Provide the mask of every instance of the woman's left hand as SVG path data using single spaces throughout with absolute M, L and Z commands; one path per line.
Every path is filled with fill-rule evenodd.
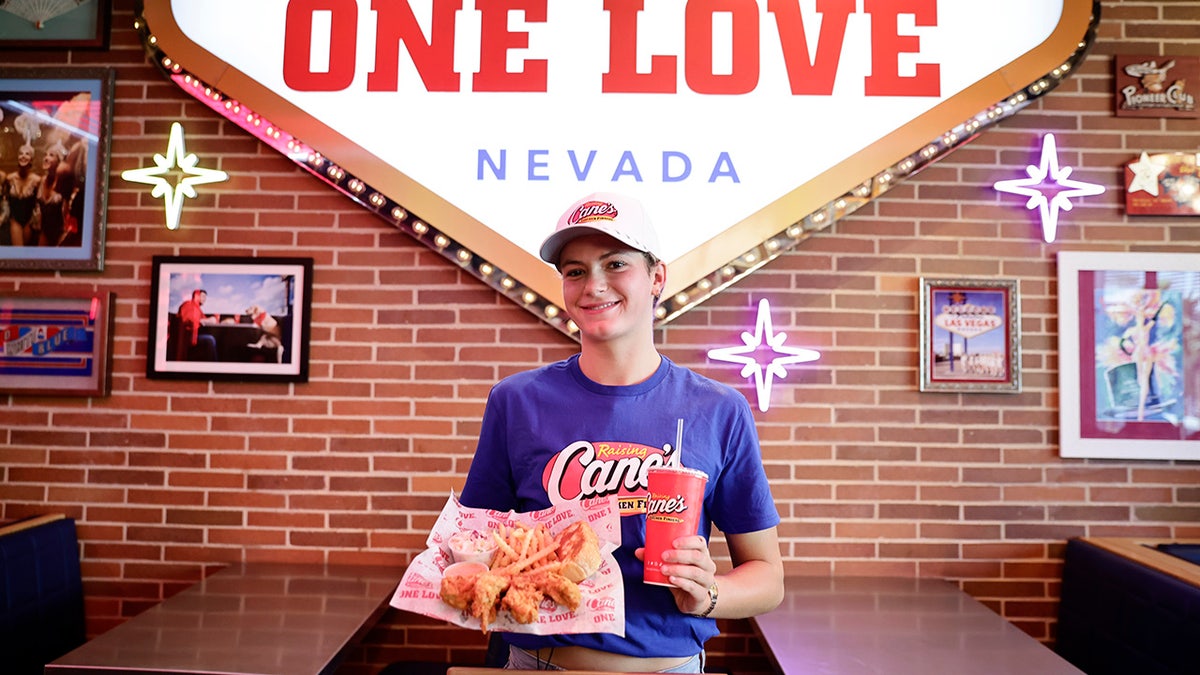
M 687 614 L 698 614 L 707 610 L 710 604 L 709 589 L 715 579 L 716 567 L 704 538 L 698 535 L 678 538 L 674 542 L 674 548 L 664 551 L 663 556 L 664 564 L 662 570 L 673 585 L 670 590 L 680 611 Z M 644 560 L 644 548 L 637 548 L 634 556 L 640 560 Z

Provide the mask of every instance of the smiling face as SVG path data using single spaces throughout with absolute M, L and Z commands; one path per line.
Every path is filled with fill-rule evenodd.
M 43 169 L 47 171 L 47 176 L 56 169 L 62 158 L 62 156 L 59 150 L 55 148 L 51 148 L 46 151 L 43 160 Z
M 665 282 L 666 268 L 660 261 L 650 266 L 645 255 L 606 235 L 596 233 L 575 238 L 564 247 L 559 259 L 559 268 L 562 275 L 563 294 L 567 312 L 579 328 L 584 342 L 595 341 L 611 342 L 623 339 L 652 339 L 654 296 L 660 293 Z

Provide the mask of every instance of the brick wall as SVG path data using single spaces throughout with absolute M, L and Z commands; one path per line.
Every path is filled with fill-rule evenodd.
M 116 0 L 112 47 L 106 52 L 3 52 L 5 64 L 111 64 L 118 76 L 104 273 L 11 272 L 0 274 L 0 291 L 109 290 L 117 292 L 113 395 L 90 399 L 19 396 L 0 397 L 0 505 L 4 519 L 57 510 L 79 519 L 90 635 L 98 635 L 232 560 L 280 560 L 403 565 L 416 553 L 449 491 L 462 483 L 488 388 L 498 377 L 571 354 L 575 344 L 344 198 L 182 93 L 148 65 L 132 26 L 133 0 Z M 766 463 L 784 520 L 780 531 L 789 572 L 948 577 L 1026 632 L 1052 643 L 1064 540 L 1081 535 L 1200 537 L 1200 467 L 1186 462 L 1067 460 L 1058 458 L 1056 251 L 1200 251 L 1195 218 L 1128 217 L 1123 213 L 1122 165 L 1141 152 L 1195 151 L 1200 144 L 1198 123 L 1112 116 L 1113 54 L 1200 54 L 1200 6 L 1190 0 L 1150 2 L 1105 0 L 1097 42 L 1076 74 L 1042 100 L 662 330 L 659 343 L 670 358 L 755 394 L 734 368 L 706 361 L 706 347 L 735 340 L 761 297 L 771 298 L 777 328 L 825 355 L 777 385 L 770 413 L 756 414 Z M 303 255 L 316 259 L 310 383 L 297 385 L 148 380 L 145 376 L 151 255 Z M 1022 294 L 1023 392 L 1017 395 L 917 392 L 917 296 L 919 276 L 1016 277 Z M 1021 176 L 1043 132 L 1057 133 L 1062 160 L 1082 179 L 1107 185 L 1109 193 L 1081 200 L 1063 220 L 1057 244 L 1042 244 L 1039 226 L 1013 197 L 994 192 L 993 181 Z M 169 124 L 178 119 L 186 124 L 188 149 L 232 176 L 188 203 L 182 230 L 166 231 L 160 202 L 118 176 L 163 149 Z M 374 665 L 402 658 L 476 658 L 482 639 L 417 617 L 392 611 L 343 672 L 373 672 Z M 760 647 L 745 621 L 729 621 L 712 647 L 714 665 L 766 668 Z

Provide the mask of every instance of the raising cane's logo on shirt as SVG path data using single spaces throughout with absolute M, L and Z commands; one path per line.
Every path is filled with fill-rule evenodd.
M 552 503 L 556 503 L 616 495 L 621 516 L 645 513 L 648 491 L 646 473 L 652 467 L 673 464 L 674 455 L 658 448 L 625 442 L 600 442 L 576 441 L 554 456 L 543 471 L 543 484 Z

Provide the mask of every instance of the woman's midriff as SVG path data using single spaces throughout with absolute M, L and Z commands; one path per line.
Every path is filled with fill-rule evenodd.
M 529 651 L 541 660 L 568 670 L 600 670 L 624 672 L 654 672 L 678 666 L 688 661 L 691 657 L 636 657 L 575 646 L 566 647 L 546 648 Z

